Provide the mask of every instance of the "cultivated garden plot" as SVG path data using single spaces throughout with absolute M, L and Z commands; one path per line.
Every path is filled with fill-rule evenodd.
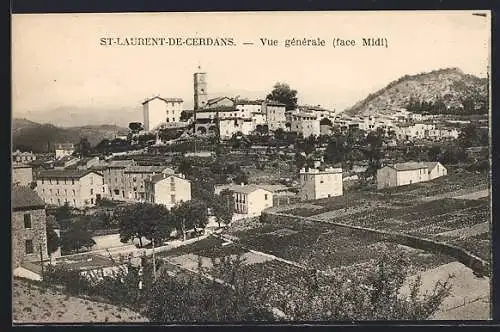
M 113 322 L 117 323 L 122 322 L 147 322 L 148 320 L 140 315 L 126 308 L 119 308 L 118 306 L 86 300 L 81 298 L 66 295 L 61 292 L 51 289 L 45 289 L 28 281 L 14 279 L 12 287 L 13 301 L 12 305 L 13 321 L 17 323 L 82 323 L 87 322 L 100 323 Z

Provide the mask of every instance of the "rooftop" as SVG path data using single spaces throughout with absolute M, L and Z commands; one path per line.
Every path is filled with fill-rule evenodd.
M 91 170 L 42 170 L 38 173 L 37 178 L 40 179 L 44 178 L 51 179 L 55 178 L 58 179 L 78 179 L 90 173 L 100 174 L 95 171 Z
M 72 143 L 59 143 L 55 144 L 55 146 L 56 149 L 60 149 L 69 150 L 74 149 L 74 144 Z
M 154 96 L 156 97 L 149 98 L 145 100 L 142 104 L 144 105 L 144 104 L 148 103 L 153 100 L 158 99 L 163 101 L 166 102 L 182 103 L 183 101 L 183 99 L 179 98 L 163 98 L 159 96 Z
M 12 203 L 12 208 L 15 210 L 21 209 L 36 208 L 45 208 L 45 203 L 35 191 L 28 187 L 16 185 L 12 187 L 12 195 L 11 199 Z
M 129 166 L 131 166 L 135 164 L 135 161 L 130 159 L 126 159 L 128 160 L 116 160 L 110 161 L 108 165 L 106 166 L 109 168 L 125 168 Z
M 429 168 L 429 167 L 428 163 L 422 162 L 408 162 L 404 163 L 400 163 L 392 165 L 388 165 L 388 166 L 393 168 L 398 171 L 404 171 L 422 169 L 426 168 L 425 169 Z
M 172 171 L 173 174 L 174 170 L 169 167 L 165 166 L 143 166 L 135 165 L 133 166 L 129 166 L 125 169 L 124 173 L 160 173 L 166 170 Z
M 181 179 L 185 180 L 185 179 L 182 175 L 178 174 L 168 174 L 162 173 L 164 174 L 158 174 L 151 176 L 151 178 L 145 180 L 145 181 L 153 183 L 157 183 L 165 179 L 172 177 L 172 176 Z

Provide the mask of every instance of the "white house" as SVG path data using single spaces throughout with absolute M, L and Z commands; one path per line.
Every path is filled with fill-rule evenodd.
M 61 157 L 69 156 L 73 154 L 75 150 L 74 144 L 72 143 L 59 143 L 55 145 L 55 155 L 56 159 L 63 158 Z
M 245 214 L 251 216 L 255 216 L 260 215 L 263 210 L 273 206 L 273 194 L 271 191 L 261 188 L 256 185 L 251 184 L 247 185 L 231 186 L 230 190 L 233 192 L 233 196 L 235 204 L 235 213 L 241 214 Z
M 90 207 L 95 205 L 97 201 L 105 196 L 107 192 L 107 185 L 105 184 L 103 175 L 95 171 L 89 170 L 45 170 L 38 173 L 37 178 L 37 183 L 36 190 L 39 195 L 47 204 L 51 205 L 62 206 L 66 203 L 73 207 L 78 208 Z
M 144 131 L 151 131 L 155 129 L 159 126 L 164 123 L 175 122 L 179 122 L 181 114 L 183 107 L 183 100 L 180 98 L 164 98 L 157 96 L 147 99 L 142 103 L 143 107 L 143 111 Z
M 299 180 L 300 186 L 298 194 L 301 200 L 312 200 L 329 197 L 338 196 L 343 196 L 342 168 L 333 168 L 331 167 L 320 170 L 319 168 L 304 169 L 306 168 L 301 169 L 299 173 Z
M 405 185 L 427 181 L 447 174 L 446 168 L 441 164 L 437 162 L 426 163 L 422 162 L 406 162 L 408 163 L 403 163 L 391 165 L 387 165 L 377 170 L 377 188 L 380 189 L 385 188 Z
M 164 173 L 160 174 L 154 175 L 144 181 L 145 191 L 145 201 L 155 204 L 161 204 L 170 209 L 177 204 L 181 202 L 185 202 L 191 200 L 191 182 L 185 178 L 183 174 L 171 174 Z
M 428 174 L 429 180 L 432 180 L 439 177 L 448 175 L 447 174 L 447 169 L 439 162 L 429 162 L 428 164 L 427 162 L 428 168 Z

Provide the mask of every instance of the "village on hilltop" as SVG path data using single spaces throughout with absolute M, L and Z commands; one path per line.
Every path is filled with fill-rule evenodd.
M 130 123 L 128 135 L 117 135 L 92 146 L 84 136 L 78 141 L 47 142 L 47 151 L 16 150 L 12 152 L 12 269 L 15 277 L 37 282 L 68 283 L 64 276 L 76 271 L 80 278 L 100 289 L 118 273 L 135 273 L 131 284 L 134 291 L 153 292 L 157 279 L 197 274 L 208 276 L 223 286 L 233 280 L 221 272 L 204 270 L 220 266 L 213 260 L 244 255 L 246 262 L 241 266 L 254 284 L 267 278 L 277 278 L 266 299 L 272 317 L 279 319 L 325 319 L 327 313 L 297 312 L 280 305 L 278 287 L 299 287 L 298 276 L 335 276 L 343 280 L 360 280 L 383 257 L 398 257 L 409 262 L 409 267 L 400 270 L 411 275 L 423 273 L 427 281 L 435 281 L 441 270 L 457 274 L 456 282 L 468 289 L 451 296 L 444 287 L 438 305 L 415 319 L 456 319 L 466 309 L 483 319 L 489 288 L 485 284 L 490 272 L 489 138 L 488 115 L 461 112 L 441 114 L 428 107 L 395 107 L 365 114 L 342 112 L 317 105 L 298 104 L 297 92 L 285 83 L 277 83 L 269 95 L 253 101 L 234 95 L 208 99 L 209 75 L 199 69 L 193 76 L 194 109 L 185 109 L 183 99 L 175 96 L 151 96 L 142 102 L 142 122 Z M 146 299 L 156 298 L 134 293 L 133 309 L 154 320 Z M 361 314 L 343 312 L 341 317 L 362 318 Z M 112 298 L 119 292 L 103 292 L 97 295 Z M 81 288 L 72 295 L 85 293 Z M 48 315 L 47 321 L 58 318 Z

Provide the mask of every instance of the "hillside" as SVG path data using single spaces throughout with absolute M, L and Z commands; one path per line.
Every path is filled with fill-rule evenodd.
M 61 127 L 72 127 L 77 126 L 83 123 L 87 125 L 97 125 L 108 124 L 126 127 L 131 122 L 142 121 L 142 107 L 140 104 L 133 107 L 120 107 L 110 108 L 90 107 L 86 108 L 73 106 L 63 106 L 52 109 L 33 111 L 23 111 L 15 112 L 14 116 L 18 118 L 25 118 L 38 123 L 45 123 L 49 120 L 53 125 Z
M 51 124 L 41 124 L 25 119 L 18 119 L 14 118 L 12 121 L 12 139 L 13 149 L 26 150 L 36 152 L 46 152 L 48 144 L 53 148 L 54 144 L 62 142 L 68 142 L 77 143 L 82 137 L 86 137 L 93 146 L 97 145 L 103 138 L 112 138 L 117 134 L 127 133 L 127 129 L 113 125 L 96 125 L 75 127 L 63 128 L 55 126 Z
M 351 116 L 380 115 L 390 115 L 398 109 L 407 108 L 412 111 L 429 111 L 436 114 L 453 113 L 476 113 L 487 112 L 488 98 L 488 79 L 480 78 L 466 74 L 457 68 L 448 68 L 415 75 L 406 75 L 392 82 L 382 89 L 370 95 L 345 111 L 346 114 Z

